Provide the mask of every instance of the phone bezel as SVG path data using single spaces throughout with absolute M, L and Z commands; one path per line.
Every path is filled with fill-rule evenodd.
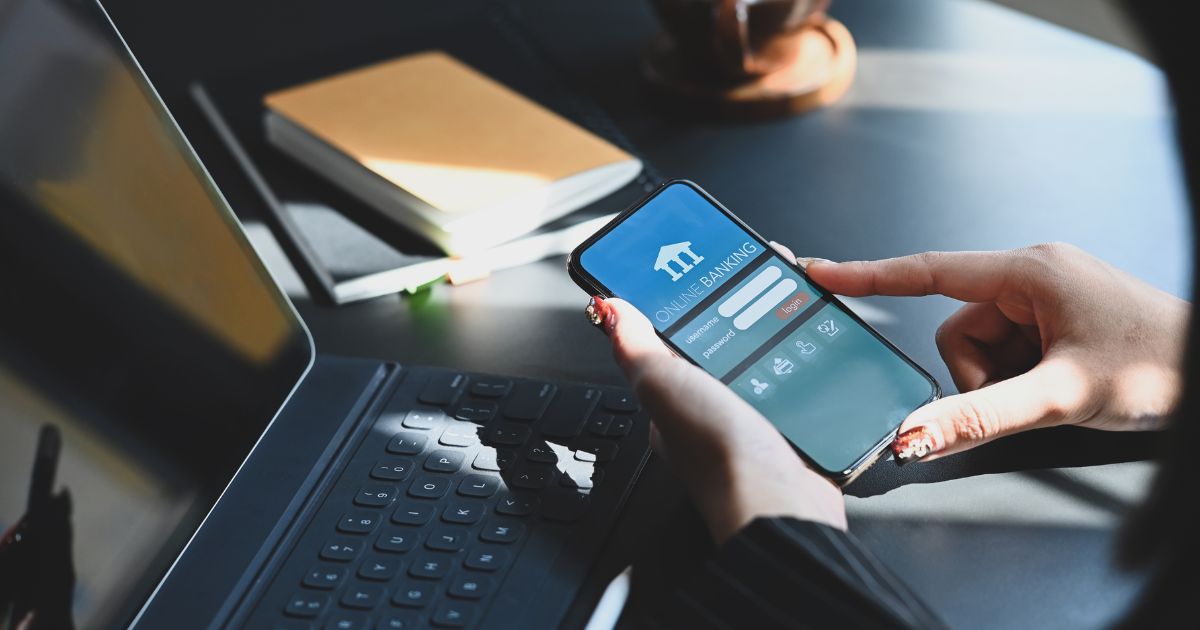
M 764 238 L 697 184 L 687 179 L 672 179 L 662 183 L 653 191 L 621 212 L 602 228 L 579 244 L 567 257 L 568 276 L 582 289 L 590 295 L 598 294 L 604 297 L 615 297 L 612 291 L 588 272 L 579 261 L 585 251 L 668 188 L 675 185 L 687 186 L 707 201 L 742 229 L 772 256 L 789 265 L 821 293 L 822 297 L 861 326 L 909 365 L 930 384 L 931 394 L 920 406 L 926 405 L 940 397 L 941 389 L 936 379 L 928 372 L 844 304 L 833 294 L 812 280 L 802 267 L 780 255 Z M 843 486 L 847 485 L 879 458 L 898 433 L 899 425 L 882 436 L 874 445 L 845 470 L 829 470 L 818 464 L 796 444 L 784 436 L 809 466 Z M 656 336 L 677 354 L 697 366 L 703 368 L 656 329 Z

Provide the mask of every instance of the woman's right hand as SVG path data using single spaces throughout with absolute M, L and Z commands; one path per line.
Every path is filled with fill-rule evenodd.
M 1072 424 L 1105 430 L 1124 431 L 1161 428 L 1177 399 L 1181 381 L 1180 367 L 1191 304 L 1156 288 L 1070 245 L 1052 244 L 1001 252 L 931 252 L 887 260 L 836 263 L 814 259 L 805 266 L 810 278 L 832 292 L 848 296 L 915 296 L 939 294 L 967 302 L 938 329 L 936 343 L 960 394 L 943 398 L 913 412 L 904 422 L 894 450 L 901 459 L 932 458 L 964 450 L 1005 435 L 1036 428 Z

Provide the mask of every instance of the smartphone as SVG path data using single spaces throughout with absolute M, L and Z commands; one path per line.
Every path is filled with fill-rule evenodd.
M 814 469 L 844 486 L 876 460 L 895 437 L 899 424 L 915 409 L 936 399 L 941 392 L 935 379 L 827 291 L 811 281 L 800 267 L 778 254 L 768 243 L 696 184 L 681 179 L 667 182 L 578 246 L 568 258 L 568 271 L 576 283 L 588 293 L 625 299 L 647 316 L 666 345 L 732 388 L 773 423 Z

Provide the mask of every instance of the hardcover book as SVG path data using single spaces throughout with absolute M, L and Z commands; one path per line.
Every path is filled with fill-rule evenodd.
M 250 192 L 237 198 L 239 212 L 263 215 L 315 300 L 339 305 L 418 288 L 437 281 L 461 282 L 484 276 L 492 271 L 567 253 L 617 213 L 643 196 L 662 180 L 601 107 L 572 88 L 513 12 L 501 6 L 480 16 L 437 29 L 421 28 L 351 50 L 327 51 L 320 56 L 258 66 L 248 65 L 231 74 L 209 78 L 192 86 L 192 97 L 238 169 L 227 174 L 214 162 L 214 174 L 224 187 L 227 176 L 243 181 L 229 193 Z M 442 50 L 539 106 L 573 123 L 641 161 L 641 173 L 615 191 L 530 233 L 472 255 L 451 257 L 427 239 L 391 219 L 356 196 L 273 146 L 267 141 L 265 95 L 400 56 L 428 50 Z
M 355 195 L 386 216 L 432 241 L 448 254 L 465 256 L 516 238 L 622 187 L 641 171 L 640 161 L 607 141 L 522 96 L 442 51 L 427 51 L 389 60 L 267 94 L 265 130 L 272 145 Z

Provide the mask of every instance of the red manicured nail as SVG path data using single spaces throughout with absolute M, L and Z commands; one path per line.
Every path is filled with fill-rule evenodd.
M 615 327 L 616 321 L 616 313 L 603 297 L 598 295 L 591 298 L 585 309 L 585 314 L 591 324 L 599 328 L 607 335 L 611 335 Z
M 897 463 L 902 465 L 912 461 L 917 461 L 941 449 L 937 438 L 927 426 L 918 426 L 898 435 L 891 445 Z

